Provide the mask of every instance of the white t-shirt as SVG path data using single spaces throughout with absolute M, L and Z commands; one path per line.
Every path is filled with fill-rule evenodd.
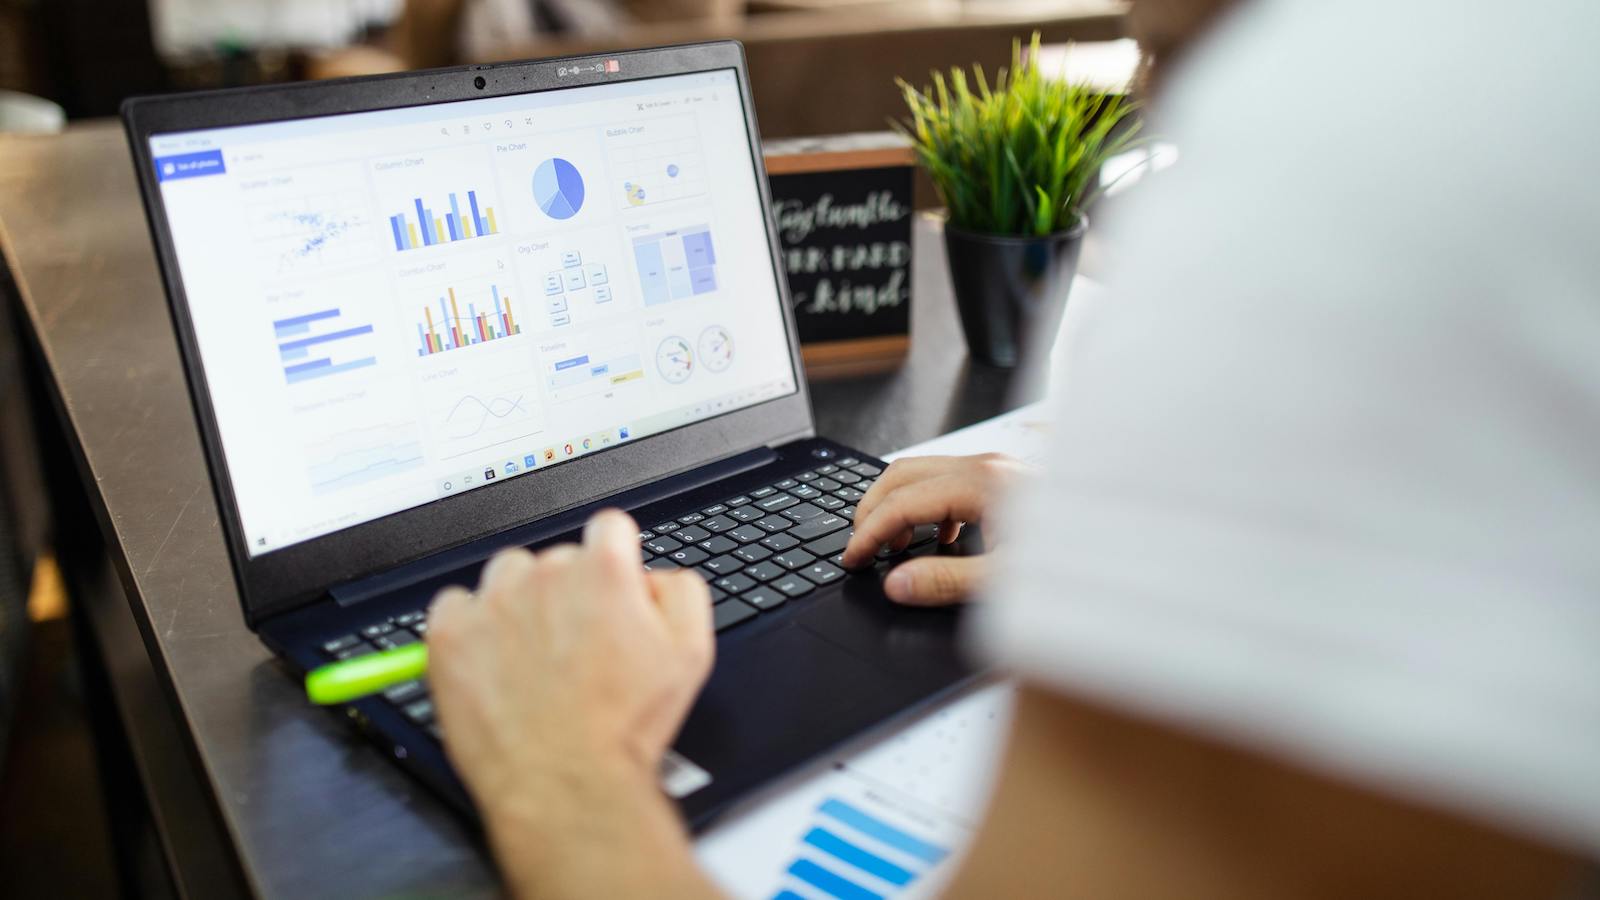
M 1600 53 L 1600 5 L 1577 0 L 1494 5 L 1492 15 L 1469 14 L 1478 4 L 1376 0 L 1259 0 L 1239 8 L 1171 79 L 1156 131 L 1180 146 L 1179 164 L 1130 193 L 1106 232 L 1116 257 L 1111 306 L 1066 363 L 1048 475 L 1010 510 L 1013 538 L 975 637 L 994 658 L 1032 680 L 1247 743 L 1314 768 L 1600 855 Z

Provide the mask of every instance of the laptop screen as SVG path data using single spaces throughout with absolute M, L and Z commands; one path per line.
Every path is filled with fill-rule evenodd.
M 152 136 L 154 165 L 238 510 L 252 557 L 465 491 L 485 489 L 584 456 L 796 391 L 796 383 L 736 74 L 725 70 L 426 106 Z

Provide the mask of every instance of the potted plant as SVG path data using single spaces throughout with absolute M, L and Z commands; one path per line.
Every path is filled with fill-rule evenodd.
M 1035 33 L 1025 58 L 1020 40 L 1014 45 L 1012 65 L 989 84 L 981 68 L 974 65 L 972 83 L 962 69 L 932 74 L 933 86 L 921 89 L 899 80 L 911 117 L 896 126 L 913 144 L 919 164 L 929 173 L 947 210 L 945 241 L 952 282 L 970 352 L 979 361 L 1003 367 L 1016 366 L 1023 341 L 1031 331 L 1058 327 L 1087 226 L 1085 209 L 1100 190 L 1099 172 L 1107 159 L 1133 146 L 1140 122 L 1127 119 L 1136 106 L 1121 96 L 1046 76 L 1039 68 L 1040 37 Z

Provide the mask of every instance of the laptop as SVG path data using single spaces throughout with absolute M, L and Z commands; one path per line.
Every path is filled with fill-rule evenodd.
M 642 567 L 692 569 L 708 582 L 717 632 L 717 664 L 662 769 L 662 786 L 696 828 L 752 789 L 972 679 L 956 648 L 958 610 L 898 608 L 880 590 L 887 557 L 872 572 L 845 572 L 839 564 L 857 502 L 885 463 L 814 433 L 741 46 L 724 42 L 604 55 L 130 100 L 123 112 L 247 624 L 296 677 L 323 663 L 426 640 L 426 608 L 442 586 L 475 584 L 483 562 L 501 548 L 573 541 L 590 514 L 611 506 L 637 518 Z M 393 759 L 468 815 L 471 804 L 445 759 L 425 680 L 400 685 L 341 711 Z M 942 552 L 924 529 L 907 553 Z

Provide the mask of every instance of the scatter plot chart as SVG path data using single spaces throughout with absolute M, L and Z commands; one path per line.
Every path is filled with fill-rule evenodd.
M 370 222 L 362 212 L 365 200 L 357 192 L 332 192 L 252 205 L 248 212 L 252 235 L 271 274 L 288 276 L 337 264 L 363 262 L 371 258 Z
M 690 116 L 676 116 L 647 122 L 623 135 L 608 137 L 606 145 L 612 171 L 617 178 L 621 209 L 640 207 L 702 195 L 707 189 L 700 138 L 695 121 Z

